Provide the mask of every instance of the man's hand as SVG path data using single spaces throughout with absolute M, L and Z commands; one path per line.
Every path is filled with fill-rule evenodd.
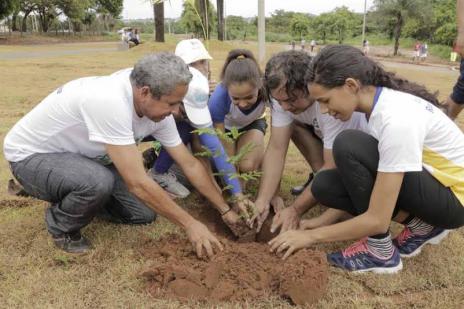
M 238 214 L 233 210 L 232 209 L 228 211 L 221 217 L 224 222 L 229 226 L 233 226 L 237 224 L 240 220 L 240 218 Z
M 253 226 L 256 221 L 257 227 L 256 231 L 259 232 L 264 222 L 268 216 L 270 211 L 270 203 L 265 203 L 258 200 L 256 200 L 255 203 L 256 212 L 255 213 L 251 219 L 251 223 Z
M 298 229 L 300 218 L 295 208 L 291 206 L 290 206 L 276 213 L 273 220 L 271 227 L 271 233 L 274 233 L 280 226 L 280 234 L 281 234 L 289 230 L 293 230 Z
M 186 228 L 186 232 L 195 250 L 198 257 L 201 258 L 203 257 L 203 248 L 204 248 L 208 257 L 211 258 L 214 254 L 213 245 L 217 247 L 220 251 L 224 250 L 221 244 L 215 236 L 209 231 L 205 225 L 196 220 L 195 220 Z
M 268 243 L 271 247 L 270 251 L 279 254 L 286 251 L 282 258 L 282 259 L 286 259 L 293 253 L 303 248 L 309 247 L 311 245 L 315 243 L 315 239 L 311 235 L 311 231 L 299 231 L 291 230 L 281 234 L 273 239 Z

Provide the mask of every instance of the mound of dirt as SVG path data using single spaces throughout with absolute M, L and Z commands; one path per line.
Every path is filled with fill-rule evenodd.
M 198 259 L 193 251 L 189 240 L 181 238 L 177 235 L 170 235 L 158 241 L 151 241 L 145 245 L 141 255 L 154 261 L 152 265 L 142 272 L 142 276 L 146 279 L 148 293 L 157 298 L 165 298 L 183 301 L 193 300 L 211 303 L 253 301 L 276 296 L 289 300 L 293 303 L 300 305 L 313 303 L 323 296 L 327 290 L 328 270 L 325 256 L 322 252 L 310 250 L 301 250 L 284 261 L 274 254 L 269 253 L 269 246 L 258 243 L 240 243 L 223 239 L 224 251 L 217 253 L 211 261 Z

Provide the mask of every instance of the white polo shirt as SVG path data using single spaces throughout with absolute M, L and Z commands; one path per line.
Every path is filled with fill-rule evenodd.
M 271 121 L 273 127 L 282 127 L 290 125 L 295 120 L 313 126 L 316 135 L 323 140 L 324 149 L 333 149 L 333 143 L 337 135 L 344 130 L 351 129 L 359 130 L 367 132 L 367 121 L 364 113 L 354 112 L 350 120 L 345 122 L 334 118 L 326 114 L 321 114 L 319 104 L 317 101 L 302 113 L 296 114 L 283 110 L 279 103 L 273 99 L 271 101 L 272 106 L 271 111 L 272 120 Z
M 379 141 L 378 149 L 380 158 L 378 168 L 379 172 L 403 172 L 420 171 L 424 168 L 432 174 L 443 185 L 450 188 L 464 206 L 464 134 L 448 117 L 435 106 L 423 99 L 406 93 L 382 87 L 380 94 L 371 114 L 368 125 L 369 133 Z
M 181 142 L 174 119 L 170 116 L 159 122 L 155 122 L 145 117 L 140 118 L 134 110 L 132 88 L 129 77 L 132 69 L 126 69 L 107 76 L 99 76 L 82 78 L 72 81 L 57 89 L 48 96 L 18 122 L 8 133 L 4 141 L 4 154 L 7 161 L 18 162 L 33 154 L 40 153 L 59 153 L 66 152 L 77 153 L 92 159 L 98 159 L 103 163 L 110 163 L 105 148 L 105 144 L 118 145 L 127 145 L 136 144 L 148 135 L 152 135 L 165 146 L 169 147 L 178 146 Z

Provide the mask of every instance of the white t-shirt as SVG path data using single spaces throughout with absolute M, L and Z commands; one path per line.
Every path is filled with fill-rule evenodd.
M 6 159 L 11 162 L 18 162 L 33 154 L 40 153 L 60 153 L 65 152 L 78 153 L 92 159 L 97 159 L 106 164 L 110 162 L 105 149 L 105 144 L 118 145 L 126 145 L 135 144 L 151 134 L 165 146 L 169 147 L 178 146 L 181 142 L 174 119 L 170 116 L 159 122 L 155 122 L 145 117 L 140 118 L 134 110 L 132 88 L 129 77 L 132 69 L 126 69 L 107 76 L 99 76 L 82 78 L 70 82 L 54 91 L 18 122 L 8 133 L 4 141 L 4 154 Z
M 350 129 L 360 130 L 366 132 L 367 132 L 367 122 L 364 113 L 354 112 L 350 120 L 344 122 L 334 118 L 327 114 L 322 114 L 320 111 L 320 107 L 317 101 L 302 113 L 296 114 L 283 110 L 279 103 L 273 99 L 271 101 L 272 106 L 271 113 L 272 118 L 271 122 L 273 127 L 282 127 L 290 125 L 295 120 L 307 124 L 312 125 L 317 136 L 322 139 L 323 143 L 325 149 L 332 149 L 334 140 L 339 133 L 345 130 Z
M 380 158 L 378 168 L 379 172 L 403 172 L 420 171 L 424 168 L 445 186 L 450 188 L 464 206 L 464 134 L 448 117 L 432 104 L 416 96 L 387 88 L 383 88 L 371 114 L 368 125 L 370 134 L 379 141 L 378 149 Z

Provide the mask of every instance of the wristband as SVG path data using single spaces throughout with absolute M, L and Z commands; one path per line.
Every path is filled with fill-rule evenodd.
M 228 210 L 224 211 L 226 212 L 220 213 L 221 217 L 228 213 L 230 211 L 231 211 L 232 208 L 230 207 L 229 206 Z

